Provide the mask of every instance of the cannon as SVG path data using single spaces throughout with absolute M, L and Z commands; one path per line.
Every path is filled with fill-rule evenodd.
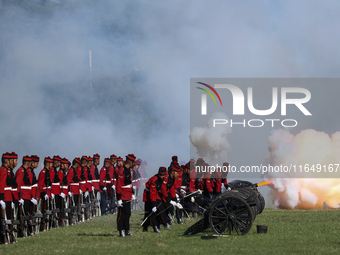
M 256 184 L 246 181 L 235 181 L 230 183 L 229 182 L 230 191 L 227 191 L 219 195 L 209 204 L 204 213 L 203 218 L 191 226 L 185 231 L 184 235 L 192 235 L 203 231 L 210 227 L 215 234 L 220 235 L 233 235 L 231 234 L 243 235 L 247 234 L 251 228 L 257 214 L 260 214 L 264 210 L 265 204 L 264 198 L 257 188 L 259 186 L 266 185 L 271 182 L 264 182 Z

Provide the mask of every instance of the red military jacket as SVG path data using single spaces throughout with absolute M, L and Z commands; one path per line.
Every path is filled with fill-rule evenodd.
M 5 191 L 7 176 L 8 175 L 7 172 L 7 168 L 3 166 L 1 166 L 0 169 L 0 200 L 4 200 L 5 195 Z
M 100 188 L 100 192 L 103 193 L 103 188 L 106 187 L 107 184 L 112 186 L 111 183 L 111 179 L 109 173 L 105 167 L 103 166 L 100 171 L 100 178 L 99 182 Z
M 144 202 L 148 201 L 153 203 L 152 206 L 156 206 L 156 202 L 157 200 L 161 200 L 160 192 L 161 192 L 162 181 L 159 178 L 157 173 L 156 175 L 155 175 L 149 179 L 145 185 L 145 187 L 143 195 L 143 202 Z
M 33 177 L 33 175 L 29 173 L 28 169 L 25 169 L 22 165 L 17 171 L 15 175 L 16 175 L 16 181 L 18 185 L 19 200 L 21 198 L 27 200 L 31 200 L 32 197 L 31 188 Z
M 175 200 L 176 198 L 175 183 L 175 179 L 172 179 L 169 175 L 165 177 L 161 186 L 161 188 L 162 198 L 164 202 L 168 202 L 170 200 Z
M 70 188 L 71 193 L 75 195 L 79 195 L 80 193 L 79 185 L 80 179 L 78 177 L 77 171 L 71 166 L 68 171 L 67 176 L 67 181 L 68 185 Z
M 124 166 L 118 170 L 117 180 L 116 191 L 117 199 L 120 200 L 131 200 L 133 192 L 132 185 L 132 175 L 130 169 L 129 169 Z
M 50 170 L 50 179 L 52 183 L 52 193 L 55 195 L 60 195 L 60 179 L 58 175 L 58 173 L 54 168 L 53 166 Z
M 95 164 L 92 164 L 91 168 L 90 166 L 90 172 L 92 176 L 93 180 L 92 178 L 92 185 L 95 191 L 96 190 L 100 190 L 99 183 L 100 179 L 98 177 L 98 169 L 96 165 Z

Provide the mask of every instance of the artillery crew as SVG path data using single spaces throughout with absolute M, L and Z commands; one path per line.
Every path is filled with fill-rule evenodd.
M 103 160 L 103 165 L 99 172 L 100 155 L 75 157 L 72 162 L 58 155 L 44 158 L 43 167 L 37 178 L 35 171 L 39 166 L 40 158 L 36 155 L 22 157 L 22 166 L 17 171 L 13 171 L 17 165 L 18 154 L 6 152 L 2 156 L 2 165 L 0 169 L 0 193 L 1 243 L 8 243 L 17 242 L 13 233 L 18 232 L 17 237 L 31 236 L 41 231 L 46 231 L 54 227 L 63 227 L 76 224 L 92 217 L 113 213 L 118 209 L 117 218 L 117 228 L 120 237 L 132 236 L 130 226 L 131 204 L 140 206 L 136 197 L 141 184 L 141 176 L 145 176 L 146 161 L 136 158 L 134 154 L 128 154 L 124 160 L 114 154 Z M 145 233 L 150 225 L 155 233 L 160 233 L 162 225 L 170 228 L 175 210 L 178 224 L 183 224 L 183 219 L 190 211 L 194 214 L 202 212 L 202 207 L 221 192 L 222 184 L 227 190 L 227 180 L 221 176 L 196 175 L 190 174 L 196 165 L 206 165 L 203 159 L 193 160 L 178 166 L 178 156 L 173 156 L 169 168 L 159 167 L 158 172 L 145 183 L 143 198 L 145 212 L 142 226 Z M 199 195 L 202 191 L 205 195 Z M 100 205 L 96 204 L 100 199 Z

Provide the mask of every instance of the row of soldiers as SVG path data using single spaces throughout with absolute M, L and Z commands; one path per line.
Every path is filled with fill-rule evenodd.
M 201 157 L 195 162 L 193 159 L 184 165 L 179 166 L 177 156 L 173 156 L 172 161 L 168 169 L 164 167 L 160 167 L 157 174 L 150 178 L 145 185 L 143 200 L 145 203 L 145 215 L 143 223 L 143 231 L 148 231 L 149 225 L 153 227 L 154 232 L 159 233 L 161 226 L 165 226 L 169 229 L 174 219 L 174 211 L 176 211 L 176 217 L 179 224 L 183 224 L 183 211 L 186 217 L 190 217 L 188 213 L 192 212 L 194 218 L 199 213 L 203 212 L 205 207 L 217 196 L 221 193 L 223 186 L 226 190 L 230 190 L 227 180 L 227 171 L 223 176 L 223 171 L 217 171 L 215 176 L 208 172 L 204 173 L 199 171 L 195 172 L 196 165 L 201 167 L 209 165 Z M 223 165 L 228 170 L 229 165 L 226 161 Z
M 133 154 L 129 154 L 124 161 L 121 157 L 117 157 L 113 154 L 109 158 L 105 158 L 103 166 L 99 172 L 98 167 L 100 160 L 99 155 L 77 157 L 73 159 L 72 163 L 68 160 L 59 156 L 45 157 L 43 163 L 44 167 L 37 178 L 34 171 L 39 165 L 40 158 L 36 155 L 24 156 L 22 160 L 22 166 L 13 174 L 18 162 L 18 156 L 15 152 L 9 153 L 2 154 L 2 165 L 0 169 L 0 185 L 1 227 L 2 243 L 16 242 L 13 232 L 17 232 L 17 237 L 24 237 L 33 235 L 39 231 L 45 231 L 53 227 L 65 226 L 67 224 L 71 225 L 97 215 L 105 214 L 115 208 L 115 200 L 117 196 L 119 209 L 117 221 L 122 226 L 122 202 L 121 198 L 127 191 L 138 194 L 140 179 L 146 167 L 147 163 L 135 158 Z M 119 172 L 128 167 L 130 173 L 129 186 L 120 181 Z M 31 219 L 41 219 L 38 225 Z

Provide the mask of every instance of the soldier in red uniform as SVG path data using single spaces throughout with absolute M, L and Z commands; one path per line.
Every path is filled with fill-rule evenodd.
M 35 171 L 34 171 L 39 165 L 39 157 L 36 155 L 32 155 L 31 158 L 31 164 L 30 171 L 33 177 L 32 184 L 32 190 L 31 188 L 32 196 L 32 208 L 31 212 L 33 216 L 37 211 L 37 203 L 39 198 L 38 185 L 38 180 L 36 177 Z M 33 234 L 37 233 L 36 232 L 36 222 L 34 222 L 33 229 Z
M 80 185 L 79 187 L 80 180 L 77 173 L 77 170 L 80 166 L 81 162 L 80 158 L 74 158 L 72 165 L 69 169 L 67 176 L 67 181 L 69 188 L 69 194 L 70 206 L 77 206 L 80 202 Z M 70 217 L 70 225 L 74 225 L 73 218 L 74 217 Z M 80 218 L 77 219 L 80 220 Z
M 126 160 L 124 166 L 120 169 L 118 174 L 116 192 L 118 201 L 117 206 L 118 204 L 117 226 L 119 233 L 121 237 L 125 237 L 126 234 L 131 236 L 129 220 L 131 215 L 131 205 L 130 201 L 135 199 L 133 192 L 132 185 L 131 167 L 133 166 L 133 163 L 136 158 L 133 154 L 126 155 Z
M 90 172 L 92 176 L 93 196 L 93 198 L 97 200 L 98 198 L 98 193 L 100 189 L 99 186 L 100 177 L 98 169 L 98 166 L 100 162 L 100 157 L 98 153 L 94 155 L 93 156 L 93 163 L 90 168 Z M 97 216 L 96 215 L 96 208 L 94 208 L 93 211 L 93 217 Z
M 101 211 L 102 215 L 103 215 L 107 208 L 107 203 L 108 205 L 107 199 L 108 197 L 107 192 L 107 188 L 106 183 L 108 182 L 111 184 L 110 176 L 109 175 L 108 168 L 110 167 L 111 161 L 109 158 L 106 158 L 105 157 L 103 166 L 100 171 L 100 179 L 99 186 L 100 184 L 101 201 L 100 199 Z
M 170 205 L 174 206 L 168 210 L 164 213 L 168 215 L 167 216 L 172 213 L 173 211 L 173 207 L 177 207 L 179 209 L 183 209 L 182 205 L 179 203 L 179 199 L 177 198 L 174 184 L 179 174 L 180 170 L 180 168 L 178 164 L 172 164 L 172 167 L 169 167 L 168 174 L 164 179 L 163 183 L 161 187 L 161 191 L 163 198 L 164 203 L 165 201 L 165 208 L 169 207 Z M 168 224 L 172 224 L 171 218 L 167 218 L 166 222 L 167 227 L 170 228 Z M 163 217 L 164 219 L 164 214 Z
M 161 232 L 158 228 L 157 215 L 156 216 L 157 210 L 157 209 L 162 202 L 161 201 L 160 190 L 164 179 L 166 174 L 166 168 L 164 167 L 160 167 L 157 174 L 150 178 L 146 184 L 145 183 L 145 187 L 143 195 L 143 202 L 145 202 L 145 212 L 144 221 L 147 217 L 149 219 L 145 221 L 143 225 L 143 232 L 149 231 L 148 230 L 148 226 L 152 226 L 154 230 L 154 232 L 159 233 Z M 152 215 L 149 217 L 150 213 Z
M 53 160 L 49 157 L 45 157 L 44 162 L 44 167 L 40 172 L 38 178 L 38 188 L 40 193 L 41 201 L 41 211 L 44 215 L 41 224 L 40 229 L 41 231 L 45 231 L 47 230 L 46 223 L 46 214 L 45 210 L 46 210 L 50 209 L 50 205 L 49 201 L 51 193 L 51 189 L 50 170 L 52 166 L 53 162 Z
M 17 171 L 15 175 L 16 177 L 16 181 L 18 185 L 19 203 L 18 217 L 16 218 L 20 219 L 23 216 L 30 216 L 31 204 L 32 195 L 31 191 L 32 185 L 33 175 L 29 173 L 28 169 L 30 168 L 31 164 L 31 158 L 27 155 L 25 156 L 24 156 L 22 161 L 22 165 Z M 21 223 L 20 229 L 18 235 L 18 237 L 26 237 L 24 233 L 23 225 Z M 27 235 L 30 236 L 31 234 L 31 230 L 29 227 L 27 230 Z
M 116 172 L 118 168 L 115 165 L 117 161 L 117 157 L 114 153 L 110 156 L 111 164 L 108 169 L 108 172 L 110 177 L 111 183 L 106 183 L 108 198 L 107 198 L 110 202 L 109 206 L 112 207 L 114 207 L 115 203 L 116 183 Z M 117 210 L 113 209 L 113 210 L 109 212 L 115 214 Z
M 7 189 L 5 188 L 10 187 L 10 183 L 7 182 L 11 179 L 9 179 L 8 171 L 10 164 L 9 160 L 10 162 L 11 155 L 8 153 L 6 153 L 2 155 L 2 165 L 0 168 L 0 208 L 1 230 L 1 241 L 4 245 L 9 243 L 7 237 L 5 219 L 6 219 L 5 215 L 6 205 L 7 203 L 7 207 L 11 208 L 11 204 L 10 206 L 11 201 L 5 201 L 11 199 L 9 198 L 13 195 L 8 193 L 12 190 L 11 189 Z M 7 215 L 10 214 L 11 213 L 7 213 Z

